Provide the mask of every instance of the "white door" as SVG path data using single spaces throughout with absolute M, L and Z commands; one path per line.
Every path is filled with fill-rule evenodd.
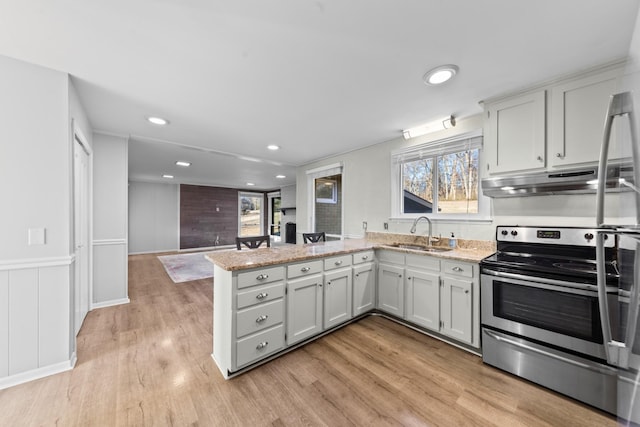
M 90 295 L 89 288 L 90 279 L 89 260 L 89 153 L 77 135 L 74 139 L 74 240 L 75 266 L 75 293 L 74 297 L 75 303 L 74 327 L 76 336 L 89 310 Z
M 440 302 L 441 308 L 442 328 L 441 332 L 458 340 L 468 343 L 472 343 L 472 282 L 445 277 L 443 280 L 443 285 Z
M 288 282 L 287 303 L 287 346 L 314 335 L 322 331 L 323 324 L 322 319 L 322 312 L 323 290 L 322 275 L 320 274 Z
M 425 327 L 438 331 L 440 322 L 440 300 L 439 296 L 440 292 L 440 278 L 438 274 L 427 273 L 422 271 L 407 269 L 406 272 L 407 280 L 406 312 L 406 319 Z

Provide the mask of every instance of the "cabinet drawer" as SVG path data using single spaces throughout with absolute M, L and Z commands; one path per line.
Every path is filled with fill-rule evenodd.
M 239 338 L 249 334 L 254 333 L 267 328 L 273 326 L 282 322 L 284 317 L 284 307 L 283 298 L 272 302 L 262 304 L 237 312 L 236 317 L 236 336 Z
M 421 269 L 425 269 L 437 271 L 440 271 L 440 259 L 431 256 L 425 255 L 419 255 L 408 254 L 406 257 L 406 265 L 410 267 L 416 267 Z
M 284 278 L 284 267 L 273 267 L 271 268 L 258 269 L 247 272 L 239 273 L 237 277 L 237 285 L 238 289 L 281 280 Z
M 374 253 L 372 250 L 370 251 L 359 252 L 352 255 L 353 264 L 359 264 L 367 262 L 370 262 L 374 260 Z
M 322 272 L 323 266 L 323 260 L 314 260 L 295 264 L 287 266 L 287 277 L 292 278 L 306 276 Z
M 474 265 L 468 263 L 453 261 L 448 261 L 442 260 L 442 273 L 452 275 L 471 278 L 474 277 Z
M 324 259 L 324 270 L 329 270 L 352 265 L 351 264 L 351 259 L 352 259 L 351 255 L 345 255 L 341 256 L 332 257 Z
M 238 368 L 263 358 L 270 354 L 282 349 L 284 345 L 284 327 L 282 324 L 273 328 L 237 341 L 236 348 L 236 364 Z
M 403 253 L 390 250 L 378 250 L 377 253 L 378 261 L 383 262 L 395 264 L 400 264 L 404 265 L 405 261 L 405 257 Z
M 284 282 L 280 282 L 274 284 L 252 288 L 246 291 L 237 293 L 237 308 L 240 309 L 253 305 L 270 301 L 283 297 L 284 293 Z

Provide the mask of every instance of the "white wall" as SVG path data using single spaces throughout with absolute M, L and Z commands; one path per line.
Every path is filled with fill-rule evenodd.
M 296 199 L 296 187 L 295 183 L 290 185 L 281 187 L 280 191 L 281 195 L 281 207 L 287 208 L 288 207 L 296 207 L 295 209 L 286 210 L 286 214 L 282 215 L 281 223 L 282 227 L 281 232 L 284 237 L 285 224 L 288 222 L 296 222 L 297 213 Z
M 150 183 L 131 181 L 129 185 L 129 231 L 128 235 L 129 243 L 128 248 L 130 254 L 167 251 L 177 251 L 179 247 L 179 185 L 173 184 Z
M 93 308 L 128 302 L 127 258 L 128 204 L 128 138 L 116 136 L 94 133 L 93 140 L 94 161 L 93 166 L 93 278 Z

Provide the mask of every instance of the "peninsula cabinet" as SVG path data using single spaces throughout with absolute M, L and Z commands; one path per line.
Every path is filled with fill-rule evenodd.
M 352 280 L 351 255 L 344 255 L 346 256 L 332 257 L 324 260 L 324 329 L 328 329 L 352 318 Z
M 322 332 L 323 328 L 323 260 L 314 260 L 287 266 L 287 314 L 286 325 L 287 334 L 286 343 L 290 345 Z

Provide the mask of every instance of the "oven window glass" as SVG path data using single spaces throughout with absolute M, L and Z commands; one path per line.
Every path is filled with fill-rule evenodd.
M 603 343 L 600 323 L 597 298 L 593 297 L 513 284 L 499 281 L 493 281 L 493 308 L 495 316 L 570 336 L 598 343 Z

